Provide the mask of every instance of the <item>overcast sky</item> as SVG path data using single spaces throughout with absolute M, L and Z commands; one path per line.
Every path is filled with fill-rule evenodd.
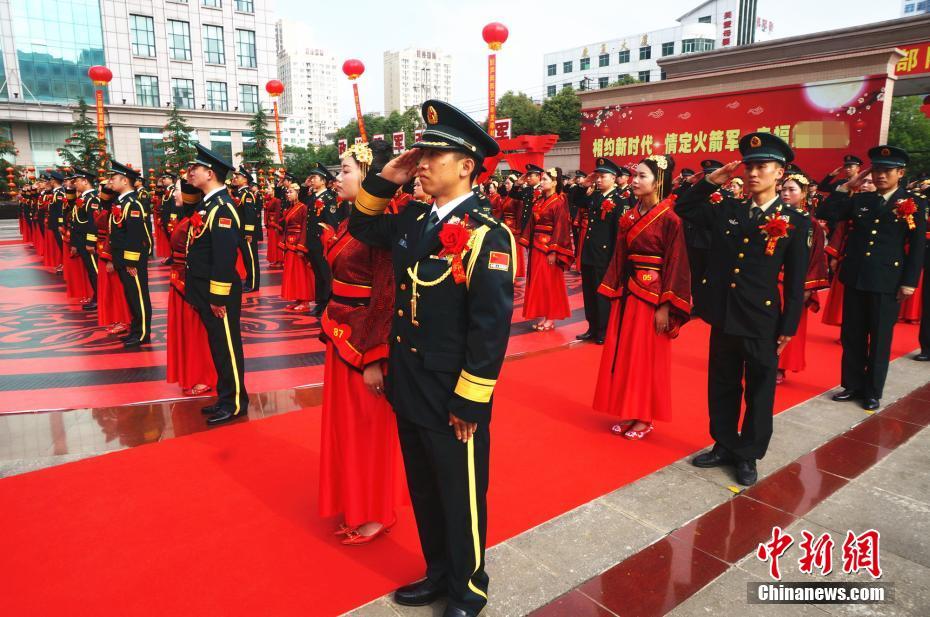
M 453 103 L 467 111 L 483 117 L 486 113 L 487 48 L 480 35 L 484 25 L 495 20 L 505 24 L 511 35 L 498 56 L 498 96 L 507 90 L 521 90 L 538 99 L 542 96 L 543 53 L 674 26 L 676 18 L 702 3 L 698 0 L 655 0 L 638 3 L 599 3 L 568 0 L 471 0 L 467 2 L 442 0 L 346 0 L 339 2 L 328 0 L 273 0 L 278 18 L 304 22 L 313 34 L 308 46 L 324 48 L 340 59 L 359 57 L 367 68 L 359 80 L 362 105 L 364 113 L 383 111 L 383 51 L 414 47 L 439 48 L 453 56 Z M 775 22 L 775 34 L 784 37 L 892 19 L 900 17 L 901 0 L 759 0 L 758 16 Z M 340 81 L 340 121 L 355 117 L 348 79 Z M 613 16 L 605 6 L 617 6 Z M 565 9 L 577 7 L 572 13 Z

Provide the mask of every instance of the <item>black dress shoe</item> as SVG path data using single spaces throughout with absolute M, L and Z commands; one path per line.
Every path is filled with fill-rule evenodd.
M 700 454 L 691 460 L 692 465 L 702 468 L 710 468 L 732 464 L 734 461 L 731 455 L 718 446 L 716 444 L 710 451 Z
M 462 608 L 454 606 L 450 604 L 451 605 L 447 605 L 443 613 L 443 617 L 476 617 L 477 613 L 472 612 Z
M 844 402 L 854 400 L 860 398 L 860 394 L 853 390 L 845 389 L 831 397 L 833 401 L 840 402 Z
M 218 411 L 218 410 L 215 404 L 211 404 L 213 405 L 208 405 L 201 408 L 201 413 L 205 415 L 212 415 Z
M 133 338 L 129 338 L 123 341 L 123 348 L 133 348 L 140 347 L 142 343 L 139 339 Z
M 322 316 L 323 312 L 323 307 L 319 306 L 317 306 L 307 314 L 311 317 L 318 318 Z
M 243 287 L 242 292 L 245 293 L 250 293 L 255 290 L 251 287 L 245 286 L 247 287 Z
M 880 400 L 876 398 L 869 397 L 864 399 L 862 403 L 862 408 L 868 411 L 872 411 L 877 410 L 880 406 Z
M 930 361 L 930 353 L 926 352 L 922 352 L 918 354 L 913 358 L 916 361 L 925 362 Z
M 97 310 L 98 306 L 96 302 L 88 302 L 82 306 L 82 310 L 85 311 L 92 311 Z
M 736 465 L 736 476 L 738 484 L 745 486 L 750 486 L 756 483 L 758 476 L 755 461 L 751 460 L 739 460 Z
M 247 412 L 241 411 L 237 414 L 232 410 L 218 409 L 215 413 L 208 418 L 206 422 L 208 426 L 215 426 L 224 424 L 238 420 L 247 417 Z
M 586 332 L 575 336 L 576 340 L 582 341 L 589 340 L 593 338 L 594 338 L 594 334 L 592 332 L 588 331 Z
M 393 598 L 395 603 L 405 606 L 423 606 L 428 605 L 441 598 L 447 594 L 447 586 L 444 581 L 438 583 L 426 578 L 417 582 L 401 587 L 394 592 Z
M 603 337 L 598 337 L 595 339 L 595 343 L 598 345 L 603 345 L 605 342 L 605 338 Z

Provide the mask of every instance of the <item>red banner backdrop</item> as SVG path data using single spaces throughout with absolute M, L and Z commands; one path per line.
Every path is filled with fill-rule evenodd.
M 797 164 L 806 172 L 816 177 L 821 177 L 841 164 L 844 153 L 852 153 L 864 158 L 868 149 L 879 143 L 886 76 L 876 75 L 853 80 L 801 84 L 771 89 L 738 92 L 655 102 L 612 106 L 583 110 L 580 149 L 581 169 L 592 170 L 596 157 L 603 156 L 622 164 L 632 164 L 651 154 L 670 154 L 675 158 L 676 170 L 685 167 L 700 171 L 700 160 L 715 159 L 726 163 L 739 157 L 738 144 L 740 136 L 753 131 L 767 131 L 778 135 L 790 143 L 795 151 Z
M 898 47 L 906 54 L 896 65 L 895 75 L 900 76 L 906 76 L 930 73 L 930 40 L 919 44 L 903 46 Z

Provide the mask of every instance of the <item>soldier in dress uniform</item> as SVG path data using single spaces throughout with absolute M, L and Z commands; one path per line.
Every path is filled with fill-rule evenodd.
M 835 169 L 831 172 L 819 183 L 818 188 L 819 191 L 828 195 L 835 191 L 837 188 L 860 173 L 863 162 L 859 157 L 851 154 L 844 155 L 842 166 Z
M 476 616 L 487 602 L 488 577 L 484 561 L 487 519 L 486 504 L 492 395 L 505 354 L 512 319 L 515 248 L 513 236 L 505 225 L 483 213 L 470 187 L 485 157 L 499 153 L 497 142 L 466 114 L 444 102 L 429 99 L 421 108 L 428 127 L 413 148 L 390 162 L 379 175 L 367 175 L 348 223 L 351 234 L 363 242 L 392 250 L 396 286 L 395 315 L 391 329 L 387 393 L 395 411 L 410 493 L 427 568 L 425 579 L 397 590 L 394 601 L 404 605 L 424 605 L 448 595 L 445 617 Z M 412 201 L 400 215 L 382 214 L 398 187 L 409 181 L 417 173 L 425 191 L 435 198 L 433 206 Z
M 700 227 L 684 221 L 683 227 L 691 274 L 692 288 L 693 313 L 699 316 L 703 305 L 703 286 L 699 284 L 707 266 L 707 256 L 711 238 L 710 230 L 705 227 Z M 701 161 L 702 171 L 706 176 L 724 166 L 721 162 L 710 159 Z M 678 196 L 691 188 L 690 182 L 682 182 L 675 192 Z M 717 192 L 723 197 L 733 197 L 725 188 L 720 188 Z
M 522 212 L 522 216 L 519 222 L 521 232 L 528 221 L 533 204 L 539 197 L 541 193 L 540 184 L 542 168 L 534 164 L 527 164 L 525 168 L 525 173 L 518 179 L 516 184 L 509 193 L 510 198 L 519 201 L 518 210 Z
M 594 172 L 597 190 L 583 200 L 580 207 L 587 212 L 587 227 L 582 242 L 581 269 L 585 316 L 588 323 L 588 329 L 575 337 L 579 340 L 593 340 L 598 344 L 603 344 L 610 311 L 610 301 L 604 296 L 597 293 L 612 258 L 617 232 L 617 221 L 631 205 L 633 198 L 629 196 L 623 199 L 617 189 L 616 180 L 621 171 L 617 164 L 606 158 L 597 158 Z
M 260 265 L 258 259 L 258 244 L 257 231 L 261 226 L 260 214 L 254 193 L 250 190 L 249 186 L 254 180 L 252 174 L 243 164 L 238 169 L 233 171 L 231 183 L 234 188 L 231 197 L 236 204 L 240 220 L 242 232 L 240 239 L 240 248 L 243 258 L 246 275 L 243 292 L 259 291 L 260 279 Z
M 211 354 L 217 375 L 216 393 L 218 397 L 216 403 L 203 408 L 209 426 L 224 424 L 247 416 L 249 402 L 244 380 L 244 362 L 240 324 L 242 293 L 241 280 L 236 270 L 237 257 L 241 243 L 242 226 L 239 214 L 223 182 L 234 166 L 199 144 L 195 144 L 197 155 L 188 168 L 187 181 L 203 193 L 202 209 L 194 214 L 190 224 L 185 282 L 185 299 L 198 311 L 206 329 Z
M 96 310 L 98 298 L 97 291 L 98 270 L 96 258 L 94 254 L 97 238 L 97 228 L 95 220 L 99 209 L 99 200 L 94 189 L 94 185 L 97 179 L 96 174 L 75 166 L 70 177 L 79 197 L 72 212 L 71 237 L 71 244 L 81 259 L 93 290 L 93 296 L 90 302 L 83 305 L 82 310 L 89 311 Z
M 137 196 L 132 184 L 139 178 L 139 172 L 116 161 L 111 161 L 108 185 L 118 196 L 113 207 L 110 240 L 113 265 L 117 270 L 131 315 L 131 324 L 128 334 L 123 339 L 124 348 L 136 348 L 151 341 L 152 308 L 148 284 L 148 258 L 152 245 L 152 239 L 147 222 L 147 213 Z
M 923 265 L 927 224 L 925 199 L 906 190 L 903 179 L 909 159 L 908 153 L 900 148 L 884 145 L 869 149 L 871 168 L 860 172 L 834 190 L 819 208 L 818 217 L 831 223 L 851 222 L 839 276 L 844 288 L 841 339 L 843 350 L 841 383 L 843 390 L 832 397 L 836 401 L 860 400 L 864 410 L 874 410 L 879 407 L 888 368 L 893 331 L 902 300 L 915 292 Z M 877 191 L 852 195 L 870 173 Z
M 64 212 L 66 205 L 65 191 L 63 186 L 64 180 L 64 175 L 55 169 L 48 173 L 50 192 L 48 211 L 48 227 L 51 231 L 54 241 L 58 248 L 56 259 L 58 263 L 54 264 L 56 273 L 63 273 L 63 259 L 67 258 L 63 255 L 63 232 L 65 223 Z
M 335 179 L 322 163 L 317 163 L 309 172 L 305 186 L 310 189 L 305 193 L 302 188 L 301 200 L 308 206 L 307 221 L 307 238 L 308 260 L 314 275 L 315 287 L 315 306 L 309 315 L 320 318 L 331 295 L 332 285 L 332 276 L 329 264 L 325 258 L 321 236 L 326 226 L 335 231 L 344 217 L 340 210 L 335 193 L 327 187 L 327 183 Z
M 177 190 L 176 184 L 178 179 L 177 175 L 169 171 L 165 171 L 158 177 L 158 182 L 162 188 L 160 224 L 166 237 L 170 240 L 171 235 L 182 216 L 183 205 L 176 203 L 175 195 Z M 172 261 L 170 250 L 163 261 L 163 265 L 169 265 Z
M 678 198 L 675 209 L 680 218 L 711 233 L 707 267 L 700 282 L 706 302 L 701 317 L 711 325 L 708 382 L 708 403 L 713 449 L 694 458 L 692 463 L 699 468 L 735 464 L 738 483 L 751 486 L 757 480 L 756 461 L 764 456 L 771 438 L 778 355 L 796 331 L 804 305 L 804 282 L 807 269 L 811 222 L 807 213 L 784 205 L 775 189 L 794 153 L 785 141 L 769 133 L 752 133 L 741 137 L 739 144 L 742 160 L 732 162 L 706 176 Z M 744 200 L 712 196 L 733 177 L 739 164 L 745 164 L 746 185 L 751 198 Z M 740 432 L 741 398 L 745 388 L 746 411 Z M 779 293 L 779 274 L 784 271 L 784 303 Z

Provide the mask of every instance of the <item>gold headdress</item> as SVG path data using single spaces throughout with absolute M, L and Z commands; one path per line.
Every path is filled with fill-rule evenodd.
M 351 145 L 343 154 L 339 159 L 343 159 L 349 156 L 353 156 L 360 165 L 370 165 L 373 160 L 373 154 L 371 149 L 367 143 L 362 142 Z
M 663 155 L 654 154 L 647 157 L 645 160 L 649 160 L 654 162 L 659 171 L 656 178 L 656 193 L 660 200 L 665 197 L 664 185 L 665 181 L 665 172 L 668 168 L 669 163 L 667 158 Z
M 792 180 L 796 182 L 799 186 L 806 187 L 810 184 L 810 179 L 803 175 L 794 173 L 789 175 L 785 179 L 785 181 Z

